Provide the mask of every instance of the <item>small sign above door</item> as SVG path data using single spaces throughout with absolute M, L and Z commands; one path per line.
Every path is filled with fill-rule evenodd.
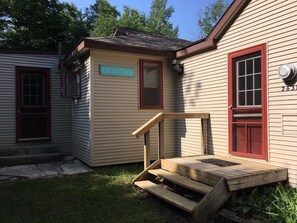
M 135 73 L 135 69 L 133 68 L 126 67 L 114 66 L 103 65 L 99 65 L 99 74 L 105 76 L 109 76 L 126 77 L 134 77 Z

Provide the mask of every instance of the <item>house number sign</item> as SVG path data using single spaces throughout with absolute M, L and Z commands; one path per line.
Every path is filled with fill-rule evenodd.
M 135 72 L 134 68 L 125 67 L 115 66 L 103 65 L 99 65 L 99 74 L 105 76 L 109 76 L 126 77 L 134 77 L 135 73 Z
M 289 91 L 297 91 L 297 85 L 292 85 L 294 86 L 283 86 L 282 88 L 282 92 Z

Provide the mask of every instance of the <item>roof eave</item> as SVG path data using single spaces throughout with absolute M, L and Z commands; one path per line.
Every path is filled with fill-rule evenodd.
M 200 41 L 196 44 L 192 45 L 188 47 L 177 51 L 176 53 L 176 57 L 179 58 L 184 58 L 200 53 L 217 48 L 217 44 L 236 19 L 241 13 L 251 0 L 234 0 L 234 1 L 222 17 L 209 34 L 205 39 L 204 41 L 200 42 Z
M 138 54 L 150 55 L 167 57 L 174 58 L 175 56 L 175 51 L 173 50 L 163 50 L 151 49 L 142 47 L 130 46 L 126 45 L 126 46 L 103 42 L 98 41 L 90 39 L 83 39 L 78 43 L 76 48 L 68 55 L 64 61 L 67 65 L 68 62 L 75 60 L 74 59 L 88 51 L 90 49 L 96 49 L 107 50 L 111 51 L 124 52 Z

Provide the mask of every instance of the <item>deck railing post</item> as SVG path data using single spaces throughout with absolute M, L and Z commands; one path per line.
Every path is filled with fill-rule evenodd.
M 207 119 L 201 119 L 201 155 L 207 154 L 208 153 L 207 148 Z
M 164 157 L 164 120 L 163 120 L 158 123 L 158 128 L 159 132 L 158 130 L 159 135 L 158 140 L 158 157 L 159 159 L 163 159 Z
M 144 136 L 144 169 L 148 168 L 150 165 L 150 131 L 149 131 L 145 133 Z

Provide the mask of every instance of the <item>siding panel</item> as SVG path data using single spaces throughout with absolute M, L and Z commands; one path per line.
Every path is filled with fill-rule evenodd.
M 92 165 L 91 156 L 91 148 L 90 144 L 91 140 L 90 129 L 91 122 L 90 121 L 91 118 L 90 113 L 90 72 L 90 56 L 84 63 L 84 65 L 81 69 L 81 98 L 77 100 L 72 102 L 72 131 L 73 155 L 89 165 Z

